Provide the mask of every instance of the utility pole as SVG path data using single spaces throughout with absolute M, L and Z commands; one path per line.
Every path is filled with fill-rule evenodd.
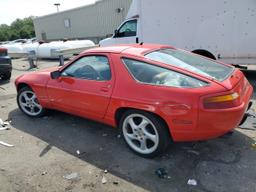
M 56 5 L 57 11 L 58 13 L 59 11 L 59 9 L 60 3 L 54 3 L 55 7 Z

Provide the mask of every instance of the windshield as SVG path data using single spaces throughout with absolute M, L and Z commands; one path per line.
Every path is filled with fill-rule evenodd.
M 211 60 L 184 51 L 172 49 L 161 49 L 163 50 L 159 50 L 146 54 L 145 57 L 155 61 L 160 62 L 171 65 L 188 70 L 198 74 L 201 75 L 221 81 L 225 80 L 231 74 L 233 70 L 233 67 L 220 64 Z

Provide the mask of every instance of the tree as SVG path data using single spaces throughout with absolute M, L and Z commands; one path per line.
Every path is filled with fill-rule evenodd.
M 33 23 L 33 17 L 29 17 L 27 18 L 21 19 L 17 19 L 13 22 L 12 22 L 10 26 L 4 24 L 0 25 L 0 41 L 14 40 L 19 38 L 26 39 L 31 38 L 35 36 L 35 33 Z
M 0 25 L 0 41 L 6 41 L 10 39 L 10 35 L 9 31 L 10 29 L 9 28 L 11 27 L 7 26 L 9 25 L 4 24 Z

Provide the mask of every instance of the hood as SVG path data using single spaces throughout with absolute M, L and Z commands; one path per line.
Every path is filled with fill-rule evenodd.
M 47 72 L 52 72 L 57 70 L 62 67 L 58 66 L 56 67 L 52 67 L 40 70 L 34 73 Z
M 109 43 L 112 41 L 109 41 L 113 38 L 111 37 L 107 38 L 106 38 L 100 41 L 99 40 L 99 45 L 102 46 L 108 46 L 113 44 Z
M 33 87 L 33 85 L 35 85 L 40 86 L 38 85 L 44 86 L 48 82 L 50 77 L 50 73 L 59 69 L 60 68 L 58 65 L 57 67 L 53 67 L 44 69 L 39 71 L 37 71 L 30 73 L 22 74 L 21 76 L 17 77 L 15 81 L 15 85 L 17 86 L 17 84 L 21 83 L 25 83 Z

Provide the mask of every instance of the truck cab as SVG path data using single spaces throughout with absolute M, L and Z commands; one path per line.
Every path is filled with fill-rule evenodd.
M 139 38 L 138 23 L 138 19 L 139 18 L 135 17 L 124 21 L 120 26 L 118 29 L 116 29 L 112 37 L 100 41 L 100 45 L 103 46 L 108 46 L 118 44 L 130 44 L 139 43 Z

